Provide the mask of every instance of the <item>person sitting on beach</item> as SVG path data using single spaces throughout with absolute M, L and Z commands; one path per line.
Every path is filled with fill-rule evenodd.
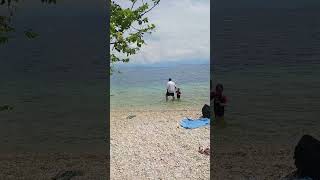
M 180 88 L 177 88 L 176 94 L 177 96 L 177 100 L 180 100 L 181 93 Z
M 166 97 L 166 101 L 168 101 L 168 96 L 172 96 L 173 100 L 175 100 L 175 98 L 174 93 L 176 89 L 176 85 L 175 84 L 171 79 L 170 77 L 169 80 L 167 83 L 167 88 Z
M 224 121 L 224 114 L 225 108 L 227 101 L 226 95 L 225 97 L 223 94 L 223 85 L 221 84 L 217 84 L 214 92 L 210 93 L 210 99 L 213 100 L 214 108 L 215 121 L 219 123 Z

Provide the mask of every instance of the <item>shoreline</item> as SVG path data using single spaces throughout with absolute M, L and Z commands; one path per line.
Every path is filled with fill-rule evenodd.
M 187 109 L 148 109 L 139 108 L 135 109 L 113 109 L 109 111 L 114 113 L 118 112 L 122 112 L 121 113 L 125 111 L 128 112 L 198 112 L 200 111 L 201 113 L 201 109 L 199 110 L 195 109 L 197 108 Z
M 199 104 L 188 106 L 179 106 L 179 104 L 175 105 L 171 104 L 168 104 L 168 106 L 138 106 L 140 105 L 134 106 L 124 106 L 110 107 L 110 112 L 135 112 L 153 112 L 166 111 L 170 112 L 179 111 L 197 111 L 201 112 L 203 106 L 206 104 L 210 105 L 210 102 L 206 102 L 208 103 Z

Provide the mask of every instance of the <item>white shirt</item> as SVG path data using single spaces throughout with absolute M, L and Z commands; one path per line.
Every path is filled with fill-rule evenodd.
M 169 81 L 167 84 L 167 89 L 169 93 L 174 93 L 175 91 L 176 86 L 174 82 L 173 81 Z

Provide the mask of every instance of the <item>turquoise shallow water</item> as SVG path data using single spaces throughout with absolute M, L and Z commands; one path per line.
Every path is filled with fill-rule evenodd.
M 209 102 L 209 88 L 210 70 L 208 65 L 185 65 L 163 66 L 154 67 L 148 66 L 123 66 L 118 69 L 122 72 L 119 74 L 114 74 L 111 78 L 111 97 L 110 99 L 111 109 L 126 108 L 153 109 L 163 109 L 168 108 L 172 109 L 179 108 L 195 108 L 200 107 L 204 104 Z M 165 100 L 166 84 L 169 77 L 173 79 L 181 90 L 182 94 L 180 101 L 170 102 L 172 101 L 166 102 Z

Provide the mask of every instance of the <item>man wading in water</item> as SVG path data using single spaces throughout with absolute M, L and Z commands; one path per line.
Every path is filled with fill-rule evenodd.
M 167 102 L 168 100 L 168 96 L 172 96 L 173 99 L 171 100 L 175 100 L 175 98 L 174 94 L 176 90 L 176 86 L 175 84 L 171 79 L 170 77 L 169 80 L 167 84 L 166 100 Z

